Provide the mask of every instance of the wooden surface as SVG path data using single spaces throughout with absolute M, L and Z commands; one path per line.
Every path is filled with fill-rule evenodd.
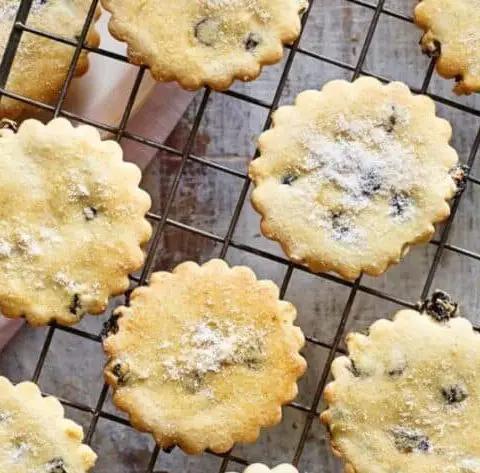
M 194 148 L 195 154 L 236 169 L 245 171 L 266 118 L 266 110 L 221 94 L 212 94 Z M 104 359 L 99 344 L 56 331 L 39 383 L 44 391 L 94 407 L 102 388 L 101 370 Z M 225 235 L 238 198 L 243 181 L 194 163 L 188 163 L 170 217 L 221 236 Z M 316 0 L 301 46 L 355 66 L 372 16 L 371 10 L 340 0 Z M 419 32 L 413 25 L 382 15 L 365 63 L 365 69 L 416 87 L 421 85 L 428 63 L 418 50 Z M 348 288 L 295 269 L 286 296 L 299 310 L 299 323 L 307 334 L 327 343 L 332 341 L 348 295 Z M 145 471 L 153 445 L 150 437 L 101 419 L 93 443 L 100 456 L 95 473 L 139 473 Z M 447 250 L 440 263 L 433 285 L 448 291 L 460 300 L 466 316 L 479 325 L 479 290 L 480 262 Z M 426 244 L 413 250 L 402 263 L 378 279 L 365 278 L 363 284 L 411 302 L 418 301 L 437 247 Z M 292 459 L 306 416 L 286 407 L 284 421 L 278 428 L 263 432 L 258 444 L 236 448 L 234 453 L 254 462 L 263 461 L 273 464 Z M 156 258 L 156 269 L 169 269 L 186 258 L 203 261 L 219 253 L 219 245 L 170 227 L 163 237 Z M 15 381 L 31 377 L 46 333 L 43 329 L 24 329 L 0 357 L 0 372 Z M 280 103 L 291 103 L 297 93 L 306 88 L 320 88 L 325 81 L 336 78 L 350 78 L 352 73 L 298 54 L 295 60 Z M 470 185 L 464 195 L 448 242 L 479 253 L 480 218 L 479 214 L 480 188 Z M 179 164 L 179 158 L 161 152 L 145 172 L 143 186 L 153 195 L 155 212 L 163 213 L 169 187 Z M 315 420 L 300 465 L 301 472 L 318 473 L 340 471 L 328 448 L 323 429 Z M 375 320 L 399 309 L 397 305 L 360 292 L 355 301 L 347 330 L 363 330 Z M 463 161 L 467 160 L 480 120 L 447 106 L 439 106 L 438 113 L 452 122 L 455 132 L 454 144 Z M 177 450 L 170 455 L 161 454 L 156 470 L 174 473 L 201 473 L 217 471 L 221 461 L 209 455 L 190 459 Z M 304 353 L 309 363 L 308 373 L 301 382 L 298 403 L 310 405 L 328 353 L 325 349 L 307 343 Z M 257 217 L 247 201 L 235 234 L 235 240 L 281 255 L 279 247 L 260 236 Z M 268 68 L 256 83 L 236 84 L 234 90 L 271 102 L 282 69 L 281 65 Z M 227 255 L 230 262 L 250 265 L 262 277 L 281 282 L 285 272 L 284 266 L 232 249 Z M 171 146 L 180 147 L 184 144 L 201 98 L 200 92 L 168 141 Z M 453 84 L 435 76 L 430 89 L 437 94 L 480 109 L 480 97 L 456 98 L 449 92 Z M 415 0 L 388 0 L 386 6 L 406 14 L 413 8 Z M 98 334 L 104 317 L 84 319 L 79 328 Z M 66 409 L 69 415 L 88 427 L 91 417 L 74 409 Z M 240 466 L 232 463 L 229 470 L 241 471 Z M 480 168 L 476 165 L 472 173 L 480 177 Z M 107 402 L 106 410 L 115 413 L 115 409 Z M 121 297 L 114 304 L 123 302 Z

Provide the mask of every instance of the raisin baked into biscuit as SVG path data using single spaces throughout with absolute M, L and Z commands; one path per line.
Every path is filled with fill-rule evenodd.
M 149 195 L 137 187 L 141 176 L 137 165 L 123 162 L 121 147 L 115 141 L 101 141 L 98 131 L 90 126 L 73 127 L 67 120 L 61 118 L 44 125 L 35 120 L 24 121 L 16 134 L 9 130 L 0 130 L 0 310 L 4 315 L 14 318 L 24 317 L 32 326 L 45 325 L 52 321 L 68 325 L 77 323 L 85 313 L 100 314 L 105 310 L 109 296 L 123 293 L 129 286 L 129 273 L 138 270 L 143 263 L 144 257 L 141 245 L 147 242 L 151 233 L 151 227 L 145 217 L 151 203 Z
M 112 35 L 128 44 L 129 59 L 134 63 L 147 65 L 156 79 L 160 81 L 178 81 L 181 86 L 189 90 L 195 90 L 204 85 L 220 90 L 227 89 L 236 78 L 245 81 L 253 80 L 260 74 L 262 66 L 280 61 L 283 53 L 283 45 L 293 43 L 300 33 L 301 27 L 300 17 L 308 7 L 307 0 L 149 0 L 140 2 L 136 0 L 102 0 L 103 6 L 112 13 L 110 28 Z
M 24 32 L 16 54 L 6 87 L 8 91 L 45 103 L 49 103 L 55 100 L 65 80 L 75 49 L 74 47 L 30 33 Z M 40 30 L 62 36 L 70 40 L 76 40 L 82 31 L 92 0 L 33 0 L 27 24 Z M 3 56 L 20 2 L 20 0 L 0 0 L 0 57 Z M 0 117 L 17 118 L 29 105 L 19 101 L 3 96 L 0 103 Z M 82 51 L 75 72 L 76 77 L 86 73 L 88 66 L 87 51 Z M 92 25 L 86 39 L 86 43 L 92 47 L 98 47 L 100 38 Z M 101 15 L 98 8 L 96 19 Z
M 273 116 L 273 127 L 259 138 L 260 157 L 251 164 L 249 174 L 255 186 L 251 202 L 262 217 L 261 229 L 264 236 L 279 242 L 286 253 L 294 262 L 305 264 L 314 272 L 334 271 L 348 279 L 355 279 L 363 272 L 372 275 L 380 275 L 392 264 L 398 262 L 412 244 L 428 241 L 434 235 L 434 223 L 444 220 L 450 215 L 449 200 L 456 194 L 457 186 L 449 171 L 457 164 L 458 156 L 449 143 L 452 133 L 450 123 L 435 116 L 435 102 L 424 96 L 414 96 L 404 84 L 397 82 L 384 85 L 374 78 L 362 78 L 352 83 L 340 80 L 330 82 L 320 91 L 306 91 L 299 95 L 294 106 L 282 106 Z
M 270 281 L 259 281 L 248 267 L 230 267 L 222 260 L 212 260 L 202 266 L 189 262 L 179 265 L 172 273 L 162 272 L 153 274 L 149 286 L 134 289 L 129 307 L 120 307 L 115 311 L 116 324 L 111 324 L 108 336 L 104 342 L 104 349 L 109 358 L 105 371 L 106 380 L 114 389 L 113 403 L 129 414 L 132 425 L 139 430 L 151 432 L 159 446 L 166 448 L 177 445 L 190 454 L 198 454 L 207 449 L 226 453 L 236 442 L 249 443 L 255 441 L 261 428 L 275 425 L 282 419 L 281 407 L 297 395 L 297 380 L 304 372 L 306 363 L 299 353 L 305 341 L 301 330 L 293 325 L 297 310 L 289 303 L 279 300 L 279 289 Z
M 398 312 L 393 321 L 379 320 L 370 327 L 369 335 L 354 333 L 347 337 L 349 356 L 337 358 L 331 366 L 335 381 L 326 388 L 324 397 L 329 409 L 322 414 L 322 421 L 328 425 L 333 451 L 344 459 L 347 465 L 346 471 L 352 473 L 387 473 L 398 472 L 421 473 L 479 473 L 480 467 L 480 336 L 466 319 L 459 317 L 457 308 L 443 292 L 436 292 L 423 311 L 405 310 Z

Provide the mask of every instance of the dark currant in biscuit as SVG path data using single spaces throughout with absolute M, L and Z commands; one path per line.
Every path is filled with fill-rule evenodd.
M 408 207 L 411 205 L 411 200 L 407 193 L 404 192 L 394 193 L 390 201 L 390 215 L 393 217 L 399 217 L 403 215 Z
M 430 42 L 428 44 L 424 44 L 423 41 L 423 37 L 420 43 L 422 46 L 422 51 L 427 55 L 432 58 L 437 58 L 441 55 L 442 51 L 441 41 L 434 39 Z
M 111 370 L 113 375 L 117 378 L 117 382 L 120 384 L 126 384 L 126 383 L 128 379 L 129 370 L 127 365 L 119 362 L 116 362 Z
M 363 195 L 369 197 L 370 197 L 374 194 L 381 189 L 381 179 L 378 171 L 373 168 L 370 168 L 360 175 L 360 183 Z
M 111 335 L 113 335 L 117 334 L 119 330 L 118 321 L 119 320 L 121 316 L 120 315 L 112 314 L 108 320 L 104 323 L 103 328 L 101 334 L 102 338 L 105 338 Z
M 194 30 L 194 34 L 198 41 L 206 46 L 212 46 L 215 44 L 216 36 L 215 32 L 218 30 L 219 25 L 219 21 L 215 19 L 211 18 L 204 18 L 198 22 L 195 26 Z
M 261 40 L 260 36 L 256 33 L 250 33 L 247 37 L 245 41 L 245 47 L 247 51 L 253 51 L 258 47 L 261 42 Z
M 427 452 L 431 449 L 430 439 L 420 431 L 415 429 L 411 429 L 403 427 L 395 427 L 392 431 L 395 447 L 400 451 L 404 453 L 410 453 L 414 451 Z
M 81 299 L 79 294 L 74 294 L 72 301 L 69 307 L 69 309 L 70 313 L 77 316 L 81 315 L 81 310 L 82 308 L 81 303 Z
M 389 104 L 388 108 L 389 110 L 388 115 L 378 126 L 384 128 L 387 133 L 391 133 L 394 129 L 398 122 L 399 116 L 398 118 L 398 113 L 396 105 L 392 103 L 393 104 Z
M 332 220 L 332 228 L 335 235 L 337 239 L 342 239 L 342 237 L 349 233 L 350 229 L 349 225 L 344 216 L 341 212 L 332 212 L 331 218 Z
M 420 304 L 420 310 L 425 312 L 432 317 L 441 322 L 446 321 L 458 315 L 458 303 L 453 300 L 450 295 L 445 292 L 437 289 L 433 294 L 431 298 L 426 300 L 423 304 Z
M 470 169 L 468 165 L 462 165 L 457 166 L 450 170 L 450 174 L 455 183 L 457 188 L 456 192 L 456 196 L 462 194 L 465 189 L 467 185 L 467 177 Z
M 393 378 L 397 378 L 403 375 L 407 367 L 407 362 L 402 362 L 404 363 L 400 363 L 388 370 L 388 375 Z
M 290 185 L 298 179 L 298 176 L 290 174 L 283 177 L 281 182 L 285 185 Z
M 46 466 L 46 472 L 49 473 L 69 473 L 65 466 L 63 459 L 59 458 L 55 458 L 49 462 Z
M 453 384 L 455 385 L 450 385 L 442 388 L 442 394 L 444 398 L 448 404 L 456 404 L 462 402 L 468 398 L 468 392 L 466 386 L 462 384 Z

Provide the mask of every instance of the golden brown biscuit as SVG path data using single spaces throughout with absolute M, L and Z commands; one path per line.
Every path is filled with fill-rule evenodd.
M 260 157 L 251 164 L 249 174 L 255 186 L 251 202 L 262 217 L 261 230 L 266 237 L 279 242 L 286 253 L 294 262 L 307 265 L 314 272 L 334 271 L 348 279 L 355 279 L 363 272 L 372 275 L 380 275 L 392 264 L 398 262 L 412 244 L 428 241 L 434 234 L 434 223 L 444 220 L 451 214 L 447 201 L 456 193 L 456 184 L 450 172 L 459 159 L 456 153 L 449 145 L 452 132 L 449 122 L 436 117 L 434 101 L 424 96 L 414 96 L 404 84 L 396 82 L 384 85 L 374 78 L 362 78 L 352 83 L 340 80 L 330 82 L 320 91 L 306 91 L 299 95 L 294 106 L 281 107 L 274 115 L 272 128 L 259 138 Z
M 335 381 L 326 388 L 324 396 L 330 408 L 320 416 L 329 428 L 333 451 L 345 460 L 347 472 L 368 473 L 408 472 L 413 473 L 478 473 L 480 469 L 480 443 L 477 438 L 480 428 L 480 336 L 466 319 L 457 316 L 457 307 L 441 291 L 425 306 L 428 313 L 406 310 L 397 313 L 393 321 L 381 320 L 371 325 L 368 336 L 354 333 L 347 337 L 349 356 L 337 358 L 331 366 Z
M 54 320 L 62 324 L 76 324 L 85 313 L 100 314 L 105 310 L 109 296 L 123 293 L 129 286 L 128 274 L 140 268 L 145 257 L 140 246 L 150 238 L 151 227 L 144 216 L 150 206 L 150 197 L 137 187 L 141 177 L 139 167 L 122 161 L 122 150 L 115 141 L 102 141 L 97 130 L 87 125 L 74 128 L 66 119 L 56 119 L 45 125 L 35 120 L 26 120 L 15 135 L 11 130 L 0 130 L 0 312 L 11 318 L 25 317 L 31 325 L 44 325 Z
M 278 466 L 272 469 L 268 468 L 266 465 L 260 464 L 254 464 L 247 467 L 244 471 L 244 473 L 298 473 L 298 470 L 294 466 L 287 464 L 278 465 Z
M 172 273 L 160 272 L 153 275 L 149 286 L 137 288 L 132 294 L 130 307 L 117 308 L 118 326 L 113 325 L 103 347 L 109 358 L 105 371 L 106 381 L 114 387 L 114 405 L 129 414 L 132 425 L 139 430 L 151 432 L 162 449 L 177 445 L 190 454 L 199 454 L 208 448 L 216 452 L 227 452 L 236 442 L 249 443 L 257 439 L 261 427 L 273 426 L 281 420 L 281 406 L 291 401 L 297 394 L 297 380 L 305 370 L 306 362 L 298 353 L 305 342 L 301 330 L 293 325 L 297 310 L 289 303 L 278 300 L 280 290 L 270 281 L 258 281 L 251 269 L 244 267 L 229 267 L 222 260 L 212 260 L 202 266 L 189 262 L 179 265 Z
M 14 386 L 5 377 L 0 377 L 0 472 L 8 473 L 86 473 L 92 468 L 96 460 L 96 454 L 87 446 L 82 444 L 83 436 L 82 428 L 70 420 L 64 418 L 64 409 L 57 399 L 51 397 L 43 398 L 39 389 L 34 383 L 24 382 Z
M 145 64 L 150 68 L 153 76 L 159 81 L 177 81 L 185 89 L 196 90 L 204 84 L 219 90 L 227 89 L 236 78 L 245 81 L 254 80 L 260 73 L 263 65 L 276 63 L 282 58 L 284 44 L 292 44 L 298 36 L 301 28 L 300 17 L 308 6 L 307 0 L 147 0 L 140 2 L 136 0 L 102 0 L 103 6 L 113 14 L 109 30 L 117 39 L 127 42 L 130 60 L 136 64 Z
M 65 80 L 75 49 L 68 45 L 25 32 L 19 45 L 6 87 L 8 91 L 45 103 L 51 103 L 58 95 Z M 28 20 L 29 26 L 73 40 L 79 36 L 85 23 L 86 17 L 92 0 L 33 0 L 32 6 Z M 16 0 L 0 0 L 0 58 L 3 54 L 10 34 L 20 1 Z M 24 111 L 29 108 L 28 104 L 2 96 L 0 107 L 0 117 L 16 118 Z M 75 72 L 76 77 L 84 74 L 88 68 L 87 51 L 82 51 Z M 92 25 L 85 42 L 90 46 L 98 47 L 100 38 Z M 97 10 L 96 20 L 100 14 L 100 10 Z
M 457 83 L 454 88 L 454 92 L 460 95 L 475 92 L 480 92 L 480 0 L 422 0 L 415 9 L 414 22 L 425 31 L 421 41 L 422 51 L 432 57 L 437 57 L 436 67 L 439 74 L 447 78 L 455 78 Z

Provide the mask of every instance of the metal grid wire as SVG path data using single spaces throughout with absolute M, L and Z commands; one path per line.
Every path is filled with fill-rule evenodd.
M 76 41 L 28 26 L 26 22 L 33 0 L 21 0 L 0 68 L 0 96 L 6 96 L 51 112 L 54 117 L 63 116 L 114 134 L 118 142 L 124 138 L 182 157 L 168 193 L 162 215 L 149 213 L 148 217 L 154 225 L 153 239 L 140 277 L 131 277 L 133 286 L 146 284 L 154 266 L 156 252 L 160 246 L 161 238 L 168 227 L 173 227 L 208 239 L 221 245 L 220 257 L 224 259 L 230 247 L 282 264 L 285 270 L 280 295 L 285 295 L 294 270 L 309 272 L 307 268 L 291 263 L 286 259 L 235 240 L 234 235 L 251 184 L 246 174 L 192 154 L 192 149 L 209 99 L 214 92 L 206 87 L 192 127 L 182 149 L 176 149 L 126 130 L 127 125 L 137 94 L 145 73 L 146 67 L 138 67 L 138 71 L 119 126 L 115 127 L 74 114 L 63 109 L 65 100 L 81 51 L 86 50 L 119 61 L 128 62 L 127 57 L 99 48 L 92 48 L 84 44 L 99 0 L 93 0 L 83 29 Z M 244 181 L 243 186 L 225 236 L 220 236 L 180 222 L 169 217 L 186 164 L 192 161 L 228 174 Z M 56 105 L 48 105 L 5 90 L 9 75 L 22 35 L 24 31 L 69 45 L 76 49 Z M 353 66 L 299 47 L 301 36 L 288 48 L 288 55 L 273 100 L 269 103 L 232 90 L 220 93 L 268 110 L 264 129 L 270 128 L 272 114 L 279 104 L 295 55 L 304 55 L 322 62 L 334 65 L 350 72 L 352 81 L 363 75 L 375 77 L 383 82 L 389 81 L 385 78 L 364 70 L 364 64 L 380 18 L 383 14 L 412 24 L 412 18 L 384 7 L 386 0 L 380 0 L 375 4 L 360 0 L 346 0 L 369 10 L 373 13 L 357 63 Z M 306 419 L 292 461 L 296 466 L 301 459 L 312 424 L 319 414 L 319 406 L 323 390 L 328 380 L 331 364 L 337 353 L 342 351 L 340 345 L 357 293 L 363 292 L 408 308 L 415 308 L 416 304 L 362 284 L 362 277 L 351 283 L 331 274 L 315 275 L 350 288 L 349 296 L 342 313 L 332 343 L 325 343 L 306 333 L 307 342 L 329 349 L 327 361 L 317 383 L 315 393 L 310 406 L 292 402 L 291 407 L 304 413 Z M 453 201 L 451 214 L 439 238 L 429 242 L 437 247 L 420 296 L 423 301 L 428 295 L 442 256 L 446 250 L 480 261 L 480 254 L 447 242 L 462 197 L 461 193 Z M 105 384 L 94 407 L 64 399 L 59 400 L 65 405 L 90 414 L 91 420 L 85 438 L 86 443 L 90 444 L 100 418 L 129 426 L 128 421 L 103 410 L 109 388 Z M 55 331 L 59 330 L 100 343 L 102 334 L 95 335 L 72 327 L 63 327 L 53 324 L 49 327 L 32 379 L 36 383 L 42 371 Z M 412 88 L 413 92 L 427 95 L 436 101 L 480 118 L 480 111 L 429 92 L 430 83 L 436 62 L 432 58 L 420 89 Z M 231 464 L 248 465 L 247 461 L 231 453 L 219 454 L 207 452 L 223 459 L 218 473 L 225 473 Z M 480 146 L 480 128 L 477 133 L 466 164 L 471 169 Z M 155 446 L 145 473 L 152 473 L 162 452 Z M 467 173 L 467 185 L 480 185 L 480 180 Z M 310 6 L 302 21 L 306 25 L 314 0 L 310 0 Z

